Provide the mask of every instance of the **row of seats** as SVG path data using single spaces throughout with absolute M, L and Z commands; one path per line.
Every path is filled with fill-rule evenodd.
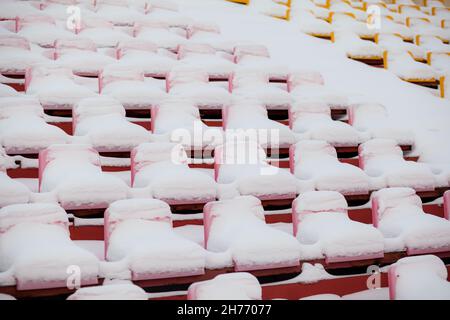
M 408 300 L 441 299 L 446 300 L 450 298 L 450 284 L 447 279 L 448 272 L 442 260 L 432 255 L 403 258 L 388 267 L 388 283 L 387 294 L 382 289 L 357 292 L 342 296 L 331 293 L 324 293 L 316 295 L 303 297 L 299 300 L 338 300 L 342 299 L 347 300 L 357 299 Z M 264 298 L 263 293 L 263 288 L 257 278 L 248 273 L 239 273 L 220 275 L 211 280 L 204 281 L 195 283 L 190 286 L 187 292 L 187 299 L 192 300 L 230 300 L 238 298 L 244 300 L 260 300 Z M 86 289 L 85 293 L 81 289 L 75 296 L 83 300 L 84 294 L 99 289 Z M 111 286 L 110 290 L 115 290 Z
M 247 271 L 298 266 L 301 257 L 318 255 L 328 263 L 382 258 L 386 252 L 406 251 L 408 255 L 445 252 L 450 250 L 450 222 L 446 219 L 423 213 L 420 198 L 410 188 L 387 188 L 374 193 L 372 210 L 376 220 L 372 226 L 350 220 L 347 215 L 347 203 L 340 193 L 328 191 L 303 193 L 293 203 L 293 231 L 284 231 L 271 227 L 264 222 L 264 213 L 260 200 L 251 196 L 238 197 L 230 200 L 208 202 L 204 211 L 204 249 L 197 243 L 176 232 L 171 223 L 171 212 L 168 204 L 160 200 L 139 198 L 116 201 L 110 204 L 105 214 L 104 258 L 98 257 L 70 240 L 67 214 L 60 206 L 49 203 L 16 204 L 0 208 L 0 237 L 4 245 L 0 251 L 2 272 L 8 276 L 2 280 L 2 285 L 17 285 L 18 290 L 40 289 L 66 286 L 67 268 L 75 264 L 81 269 L 81 285 L 96 284 L 98 278 L 121 274 L 133 281 L 190 276 L 203 274 L 207 268 L 233 267 L 235 271 Z M 53 261 L 49 265 L 41 261 Z M 450 200 L 448 192 L 445 201 Z M 37 249 L 39 256 L 33 254 Z
M 359 291 L 344 295 L 336 295 L 332 289 L 324 289 L 324 293 L 312 295 L 300 292 L 296 295 L 302 300 L 351 300 L 356 299 L 379 300 L 448 299 L 450 295 L 450 286 L 447 280 L 448 271 L 442 261 L 435 256 L 429 255 L 425 256 L 402 258 L 394 264 L 390 265 L 387 272 L 388 287 L 371 290 Z M 261 285 L 256 277 L 246 272 L 231 273 L 219 275 L 210 280 L 196 282 L 190 285 L 187 291 L 178 293 L 178 297 L 185 297 L 189 300 L 256 300 L 267 299 L 267 290 L 275 285 L 269 286 Z M 101 286 L 92 286 L 81 288 L 69 296 L 67 300 L 147 300 L 159 296 L 155 294 L 148 294 L 140 287 L 126 280 L 105 280 Z M 285 299 L 288 295 L 281 292 L 277 294 L 277 299 Z M 10 295 L 2 295 L 2 299 L 16 299 Z
M 375 139 L 360 145 L 360 167 L 340 162 L 334 148 L 323 140 L 308 140 L 297 143 L 290 148 L 291 171 L 273 166 L 268 163 L 264 150 L 255 143 L 229 142 L 216 148 L 214 156 L 214 177 L 197 169 L 189 167 L 187 155 L 182 145 L 164 142 L 143 143 L 131 150 L 131 190 L 125 181 L 102 170 L 101 162 L 98 152 L 89 145 L 73 144 L 52 145 L 39 153 L 39 192 L 52 194 L 66 210 L 83 209 L 87 205 L 94 209 L 106 208 L 111 201 L 126 198 L 129 193 L 146 192 L 156 198 L 164 200 L 172 204 L 203 204 L 217 198 L 228 198 L 238 195 L 253 195 L 263 200 L 292 199 L 299 193 L 309 190 L 331 190 L 341 192 L 350 198 L 354 196 L 362 196 L 368 199 L 370 192 L 387 187 L 410 187 L 419 192 L 426 192 L 449 189 L 448 172 L 435 173 L 427 165 L 404 160 L 402 151 L 393 140 Z M 19 201 L 27 203 L 32 193 L 18 182 L 8 177 L 4 171 L 2 206 Z M 3 155 L 3 169 L 14 166 L 14 158 Z M 443 192 L 439 191 L 437 197 Z

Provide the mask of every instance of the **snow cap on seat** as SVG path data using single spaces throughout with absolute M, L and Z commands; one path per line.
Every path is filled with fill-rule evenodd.
M 77 120 L 84 117 L 111 114 L 118 114 L 125 117 L 125 110 L 121 103 L 117 100 L 113 98 L 106 96 L 97 96 L 99 97 L 86 98 L 79 101 L 73 110 L 74 114 L 74 117 L 77 117 Z
M 346 212 L 348 208 L 347 202 L 342 194 L 338 192 L 334 191 L 310 191 L 300 194 L 294 201 L 293 208 L 295 208 L 295 211 L 299 213 L 312 212 Z
M 43 109 L 39 101 L 36 97 L 30 96 L 19 96 L 17 97 L 0 97 L 0 119 L 4 119 L 14 115 L 35 115 L 42 118 L 44 114 Z
M 162 221 L 171 224 L 171 211 L 169 205 L 161 200 L 153 199 L 127 199 L 116 201 L 110 204 L 105 214 L 105 227 L 109 235 L 113 232 L 115 227 L 120 223 L 126 220 L 133 219 L 138 219 L 152 221 Z
M 136 167 L 135 169 L 138 170 L 147 164 L 151 164 L 156 162 L 165 161 L 179 161 L 179 163 L 183 163 L 187 160 L 187 156 L 185 151 L 182 145 L 174 143 L 162 142 L 153 142 L 151 143 L 143 143 L 141 144 L 133 150 L 133 162 Z
M 249 214 L 253 214 L 262 220 L 264 220 L 264 210 L 261 203 L 261 200 L 253 196 L 240 196 L 232 199 L 210 202 L 205 206 L 205 211 L 208 211 L 211 216 L 218 217 L 225 217 L 235 215 Z
M 40 152 L 45 153 L 45 160 L 47 163 L 55 159 L 66 159 L 70 160 L 77 159 L 83 159 L 88 161 L 96 165 L 100 165 L 100 160 L 98 152 L 93 149 L 91 145 L 85 144 L 55 144 L 50 146 L 46 149 Z
M 5 34 L 7 35 L 0 35 L 0 47 L 7 47 L 18 48 L 28 50 L 30 50 L 30 46 L 29 42 L 26 38 L 14 35 L 9 35 Z
M 367 141 L 360 145 L 360 156 L 367 157 L 382 155 L 390 154 L 391 155 L 397 155 L 403 157 L 403 152 L 395 140 L 391 139 L 372 139 Z
M 337 153 L 335 149 L 330 144 L 325 141 L 321 140 L 305 140 L 295 143 L 295 162 L 304 157 L 314 156 L 329 155 L 337 158 Z
M 392 188 L 386 188 L 376 191 L 373 196 L 377 203 L 379 220 L 385 212 L 389 209 L 401 205 L 413 205 L 418 207 L 422 207 L 422 202 L 420 198 L 416 193 L 414 189 L 405 187 L 396 187 Z
M 20 223 L 28 222 L 48 224 L 54 224 L 63 226 L 64 228 L 68 228 L 69 223 L 67 214 L 63 208 L 56 204 L 48 203 L 30 203 L 28 204 L 15 204 L 4 207 L 0 210 L 0 233 L 4 233 L 9 229 Z
M 288 91 L 290 91 L 296 87 L 299 86 L 306 84 L 313 84 L 324 85 L 324 80 L 322 75 L 320 72 L 312 70 L 301 70 L 294 73 L 289 74 L 287 81 L 288 89 Z
M 166 87 L 168 92 L 171 88 L 179 84 L 189 84 L 194 82 L 205 83 L 209 82 L 209 77 L 207 73 L 200 68 L 188 65 L 175 66 L 167 75 L 166 78 Z

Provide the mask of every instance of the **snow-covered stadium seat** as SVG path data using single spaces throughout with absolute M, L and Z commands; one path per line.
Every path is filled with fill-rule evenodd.
M 363 62 L 371 65 L 382 66 L 383 64 L 383 51 L 381 47 L 374 43 L 370 41 L 360 39 L 357 34 L 351 31 L 338 31 L 334 33 L 332 40 L 339 49 L 344 51 L 349 58 Z
M 129 153 L 135 147 L 141 143 L 150 141 L 150 132 L 141 126 L 130 122 L 125 117 L 125 110 L 119 101 L 107 96 L 83 99 L 76 105 L 73 111 L 73 133 L 77 136 L 87 136 L 93 147 L 100 153 L 115 152 L 122 152 Z
M 412 188 L 385 188 L 374 193 L 372 197 L 372 220 L 374 225 L 383 233 L 384 237 L 397 241 L 397 250 L 406 251 L 408 255 L 444 252 L 450 251 L 450 221 L 424 212 L 422 208 L 422 203 L 420 198 Z
M 232 92 L 234 96 L 239 96 L 240 98 L 258 101 L 269 110 L 288 110 L 292 102 L 291 96 L 288 91 L 269 83 L 269 75 L 263 70 L 251 68 L 240 68 L 234 72 L 230 80 L 230 92 Z
M 351 31 L 355 33 L 362 39 L 369 40 L 374 40 L 377 29 L 373 28 L 368 28 L 366 22 L 358 21 L 354 15 L 350 13 L 346 12 L 331 12 L 329 19 L 334 30 L 340 30 Z
M 289 111 L 290 126 L 293 132 L 298 133 L 301 139 L 316 140 L 323 140 L 335 147 L 340 147 L 357 146 L 367 140 L 367 135 L 348 124 L 341 121 L 336 121 L 331 118 L 331 111 L 328 105 L 323 102 L 302 102 L 300 101 L 293 104 Z
M 202 44 L 207 44 L 211 45 L 214 49 L 222 51 L 231 54 L 234 47 L 234 43 L 221 35 L 219 26 L 213 23 L 206 23 L 196 22 L 188 26 L 187 31 L 187 36 L 189 40 L 189 43 Z
M 134 3 L 127 0 L 95 0 L 94 3 L 95 4 L 94 8 L 95 15 L 112 23 L 116 26 L 126 26 L 131 27 L 137 21 L 141 21 L 145 20 L 145 7 L 144 3 L 137 1 L 139 2 Z
M 222 113 L 223 117 L 223 126 L 224 130 L 234 130 L 237 134 L 242 130 L 251 137 L 256 140 L 263 148 L 267 150 L 267 154 L 272 157 L 274 155 L 285 155 L 285 150 L 296 141 L 296 137 L 289 127 L 276 121 L 269 119 L 267 110 L 259 101 L 239 99 L 231 106 L 223 109 Z M 247 120 L 252 119 L 252 121 Z
M 211 158 L 213 148 L 222 142 L 223 132 L 221 128 L 213 127 L 208 126 L 201 121 L 199 109 L 191 102 L 183 100 L 179 99 L 167 100 L 158 106 L 152 108 L 151 117 L 151 129 L 154 134 L 165 135 L 169 141 L 182 144 L 189 156 L 196 158 Z
M 47 203 L 35 203 L 31 204 L 17 204 L 4 207 L 0 210 L 0 240 L 2 244 L 0 248 L 0 272 L 11 272 L 11 279 L 5 279 L 1 285 L 16 285 L 17 290 L 27 290 L 53 288 L 61 287 L 66 288 L 70 281 L 69 276 L 74 265 L 78 267 L 81 285 L 88 285 L 97 284 L 99 271 L 99 260 L 91 253 L 79 247 L 70 239 L 68 218 L 66 212 L 58 205 Z
M 169 50 L 173 52 L 177 52 L 179 45 L 183 44 L 187 42 L 187 36 L 185 30 L 179 31 L 175 31 L 170 29 L 170 24 L 162 20 L 147 20 L 135 24 L 133 31 L 133 34 L 136 39 L 146 41 L 151 41 L 155 43 L 159 48 L 163 48 Z
M 16 21 L 16 31 L 18 36 L 26 38 L 27 40 L 44 48 L 51 48 L 54 46 L 54 42 L 59 39 L 71 39 L 75 38 L 75 34 L 72 32 L 66 29 L 58 27 L 55 20 L 51 16 L 40 14 L 35 15 L 27 15 L 22 17 L 18 17 Z
M 323 77 L 321 73 L 313 70 L 304 70 L 297 73 L 290 73 L 287 83 L 288 89 L 292 97 L 295 102 L 300 101 L 321 102 L 325 103 L 330 107 L 332 114 L 337 113 L 337 116 L 345 115 L 350 104 L 350 98 L 346 93 L 326 85 Z
M 205 266 L 205 250 L 196 243 L 186 239 L 174 232 L 172 225 L 171 213 L 169 205 L 161 200 L 153 199 L 128 199 L 112 203 L 105 212 L 105 257 L 107 261 L 126 261 L 125 266 L 131 273 L 131 280 L 142 280 L 189 276 L 203 274 Z
M 426 86 L 437 87 L 437 83 L 439 78 L 438 74 L 428 65 L 414 60 L 414 58 L 411 53 L 405 52 L 404 53 L 388 52 L 385 67 L 392 72 L 402 79 L 410 82 L 415 83 Z
M 243 67 L 254 68 L 262 70 L 268 74 L 271 81 L 286 81 L 288 77 L 289 73 L 289 68 L 285 65 L 275 62 L 270 59 L 270 55 L 268 50 L 265 46 L 261 45 L 239 45 L 234 47 L 233 53 L 235 62 L 238 66 Z
M 302 245 L 309 246 L 320 246 L 320 250 L 325 259 L 326 263 L 355 261 L 382 258 L 384 255 L 384 240 L 382 234 L 372 226 L 351 220 L 348 216 L 347 209 L 347 203 L 343 195 L 334 191 L 310 191 L 302 194 L 294 200 L 292 213 L 293 229 L 294 234 Z
M 359 167 L 363 169 L 368 176 L 380 179 L 384 187 L 410 187 L 418 191 L 434 191 L 436 184 L 436 179 L 429 167 L 424 164 L 410 161 L 406 161 L 403 157 L 403 152 L 395 140 L 389 139 L 373 139 L 364 143 L 359 146 Z
M 215 148 L 214 157 L 214 168 L 216 181 L 221 184 L 233 184 L 239 195 L 251 195 L 263 200 L 287 200 L 291 201 L 296 197 L 297 191 L 297 182 L 293 175 L 286 170 L 275 167 L 268 164 L 265 152 L 256 142 L 232 141 Z
M 230 252 L 235 271 L 244 271 L 281 268 L 299 266 L 300 246 L 297 240 L 291 235 L 271 227 L 265 223 L 263 207 L 260 200 L 252 196 L 242 196 L 229 200 L 210 202 L 204 208 L 204 243 L 207 250 L 214 252 Z
M 232 101 L 230 93 L 223 87 L 213 85 L 209 80 L 208 73 L 204 69 L 188 66 L 177 66 L 168 73 L 166 79 L 166 90 L 170 95 L 191 101 L 197 107 L 201 110 L 217 110 L 230 105 Z
M 106 66 L 115 62 L 114 58 L 98 52 L 95 44 L 92 40 L 76 38 L 78 39 L 60 40 L 56 40 L 54 46 L 54 51 L 53 56 L 58 65 L 60 65 L 65 68 L 71 69 L 74 74 L 82 76 L 97 76 Z
M 318 140 L 305 140 L 297 143 L 290 148 L 291 171 L 299 180 L 308 180 L 313 181 L 316 190 L 321 191 L 325 190 L 332 191 L 337 191 L 345 195 L 368 195 L 369 191 L 369 178 L 362 170 L 355 166 L 340 162 L 337 158 L 336 150 L 327 142 Z
M 140 110 L 144 109 L 149 110 L 153 106 L 157 105 L 166 97 L 166 93 L 159 87 L 150 82 L 146 81 L 143 73 L 137 69 L 131 69 L 123 66 L 121 67 L 110 67 L 103 70 L 99 77 L 99 90 L 101 94 L 110 96 L 118 100 L 123 105 L 126 110 Z
M 317 17 L 310 11 L 303 10 L 291 15 L 291 21 L 297 25 L 301 31 L 305 33 L 319 38 L 330 39 L 333 31 L 333 28 L 330 23 L 324 20 Z
M 72 144 L 60 145 L 55 144 L 40 152 L 39 157 L 39 192 L 52 192 L 62 207 L 67 210 L 87 210 L 91 209 L 96 210 L 106 208 L 111 202 L 127 198 L 128 186 L 119 178 L 102 172 L 98 153 L 91 147 L 87 145 Z
M 137 188 L 150 187 L 150 193 L 154 198 L 163 200 L 172 205 L 185 204 L 189 205 L 196 204 L 203 206 L 206 202 L 216 200 L 216 184 L 213 178 L 202 172 L 189 168 L 186 162 L 187 158 L 185 150 L 179 144 L 159 142 L 141 144 L 132 151 L 131 156 L 131 182 L 133 187 Z
M 230 77 L 236 66 L 232 61 L 232 55 L 228 58 L 219 54 L 213 47 L 207 44 L 202 44 L 186 43 L 188 44 L 183 44 L 178 47 L 177 52 L 178 59 L 180 64 L 194 67 L 207 73 L 211 79 L 226 80 Z
M 393 139 L 401 146 L 409 146 L 414 145 L 414 133 L 403 125 L 390 120 L 386 108 L 381 104 L 374 102 L 363 102 L 354 104 L 349 108 L 348 119 L 349 124 L 359 131 L 369 133 L 371 139 L 381 138 L 382 139 Z
M 71 137 L 58 127 L 48 124 L 44 119 L 44 114 L 43 109 L 38 99 L 32 96 L 20 96 L 16 97 L 6 97 L 0 98 L 0 143 L 8 154 L 35 155 L 41 150 L 53 144 L 61 144 L 70 142 Z
M 43 55 L 31 50 L 30 43 L 26 38 L 15 35 L 0 35 L 0 54 L 2 58 L 0 62 L 0 73 L 3 75 L 25 75 L 26 69 L 37 63 L 44 63 L 49 61 L 49 59 Z
M 168 53 L 158 52 L 158 48 L 155 43 L 149 41 L 133 40 L 123 41 L 118 43 L 116 50 L 116 56 L 119 61 L 115 65 L 119 67 L 127 67 L 131 69 L 140 69 L 144 72 L 144 76 L 162 78 L 177 64 L 177 60 Z
M 450 53 L 428 52 L 427 55 L 427 63 L 437 72 L 442 75 L 449 74 L 450 74 Z
M 388 270 L 389 292 L 391 300 L 450 300 L 450 282 L 447 280 L 448 272 L 444 262 L 437 257 L 432 255 L 424 255 L 426 256 L 409 257 L 403 258 L 390 266 Z
M 422 62 L 426 61 L 426 50 L 423 48 L 413 43 L 405 42 L 401 36 L 397 34 L 388 34 L 385 33 L 381 34 L 377 34 L 375 38 L 376 43 L 385 50 L 391 53 L 403 53 L 407 52 L 411 54 L 413 58 L 417 61 Z
M 97 48 L 112 48 L 116 47 L 119 42 L 132 40 L 132 34 L 126 32 L 119 27 L 115 27 L 111 22 L 104 20 L 98 17 L 89 17 L 81 20 L 81 24 L 80 28 L 75 29 L 75 33 L 79 36 L 78 37 L 90 39 L 96 44 Z
M 97 95 L 97 88 L 90 87 L 83 78 L 74 75 L 70 69 L 58 67 L 42 66 L 30 68 L 26 70 L 25 89 L 27 94 L 34 95 L 38 97 L 41 104 L 45 110 L 71 110 L 73 106 L 83 98 L 93 97 Z
M 219 275 L 213 279 L 194 283 L 189 286 L 187 297 L 188 300 L 237 300 L 235 299 L 244 300 L 262 300 L 262 289 L 257 278 L 249 273 L 241 272 L 236 272 L 234 273 Z

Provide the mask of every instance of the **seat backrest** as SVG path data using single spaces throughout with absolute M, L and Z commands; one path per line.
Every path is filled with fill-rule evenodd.
M 135 51 L 140 51 L 156 53 L 158 49 L 157 45 L 154 43 L 149 41 L 131 40 L 129 41 L 122 41 L 117 44 L 116 51 L 116 59 L 120 59 L 128 53 L 126 52 Z
M 217 52 L 216 51 L 213 47 L 208 44 L 187 43 L 189 44 L 181 44 L 178 46 L 177 53 L 177 58 L 180 60 L 190 55 L 191 54 L 200 54 L 213 55 Z
M 146 29 L 160 29 L 169 31 L 170 24 L 165 21 L 161 20 L 146 20 L 144 21 L 136 22 L 133 28 L 133 37 L 135 37 L 139 35 L 139 33 Z
M 309 191 L 311 192 L 306 192 L 300 195 L 293 201 L 292 208 L 292 212 L 293 232 L 294 236 L 297 236 L 298 230 L 298 226 L 304 216 L 304 215 L 322 212 L 335 212 L 347 214 L 348 206 L 344 196 L 340 193 L 335 191 Z
M 174 143 L 164 142 L 153 142 L 151 143 L 143 143 L 136 147 L 132 149 L 131 154 L 131 185 L 135 184 L 134 183 L 135 175 L 144 167 L 158 162 L 165 161 L 171 161 L 175 164 L 187 164 L 187 160 L 188 158 L 185 150 L 182 145 Z
M 310 115 L 319 114 L 331 117 L 331 110 L 329 106 L 324 102 L 317 101 L 311 100 L 313 101 L 299 101 L 292 105 L 289 109 L 289 125 L 291 130 L 296 119 L 300 118 L 303 116 Z
M 192 37 L 195 33 L 200 32 L 207 32 L 211 33 L 220 34 L 220 29 L 218 25 L 217 24 L 209 23 L 194 23 L 190 25 L 189 24 L 187 31 L 187 35 L 188 39 Z
M 39 192 L 41 188 L 43 176 L 45 169 L 49 163 L 55 160 L 66 159 L 69 161 L 75 161 L 86 162 L 91 164 L 95 166 L 101 167 L 100 157 L 98 153 L 92 146 L 84 144 L 55 144 L 39 152 Z
M 396 141 L 391 139 L 372 139 L 358 146 L 358 151 L 359 167 L 364 170 L 365 165 L 366 166 L 367 162 L 380 156 L 391 156 L 398 157 L 403 159 L 403 151 L 398 145 Z
M 31 25 L 42 24 L 46 24 L 55 25 L 55 21 L 51 16 L 45 15 L 25 15 L 27 16 L 17 17 L 16 20 L 16 26 L 15 24 L 16 33 L 20 31 L 23 27 Z
M 169 206 L 166 202 L 156 199 L 126 199 L 124 200 L 119 200 L 111 203 L 105 212 L 104 217 L 104 232 L 105 258 L 108 249 L 110 236 L 118 225 L 124 221 L 132 219 L 136 219 L 148 221 L 154 221 L 166 223 L 172 225 L 171 211 Z
M 0 235 L 4 234 L 10 229 L 18 224 L 26 222 L 46 224 L 59 226 L 63 228 L 69 233 L 69 222 L 68 217 L 64 209 L 57 204 L 49 203 L 29 203 L 27 204 L 15 204 L 4 207 L 0 209 Z
M 12 116 L 21 115 L 34 115 L 38 117 L 43 117 L 44 115 L 43 109 L 39 101 L 36 97 L 30 96 L 20 96 L 16 97 L 0 97 L 0 120 L 8 118 Z
M 422 208 L 422 202 L 420 198 L 412 188 L 394 187 L 396 188 L 385 188 L 377 191 L 372 194 L 371 199 L 372 223 L 375 227 L 378 227 L 380 221 L 385 213 L 390 209 L 396 207 L 400 205 L 412 205 L 417 207 Z
M 321 73 L 317 71 L 311 70 L 302 70 L 292 73 L 290 73 L 287 80 L 287 87 L 289 92 L 296 88 L 298 86 L 304 85 L 307 84 L 311 84 L 324 85 L 324 79 Z
M 208 83 L 209 79 L 208 73 L 198 68 L 187 66 L 181 67 L 176 67 L 171 70 L 166 76 L 166 91 L 170 93 L 170 89 L 177 85 L 187 84 L 194 83 Z
M 357 128 L 365 128 L 367 124 L 371 124 L 373 121 L 382 119 L 387 117 L 387 113 L 386 109 L 382 104 L 376 103 L 362 103 L 358 104 L 351 105 L 348 109 L 348 123 L 353 126 Z
M 256 56 L 269 58 L 270 56 L 268 49 L 263 45 L 258 45 L 250 44 L 248 45 L 239 45 L 234 47 L 233 52 L 234 60 L 237 64 L 244 56 Z
M 75 39 L 61 39 L 55 40 L 54 45 L 54 60 L 57 60 L 64 51 L 77 50 L 86 51 L 90 51 L 94 52 L 98 50 L 95 44 L 92 40 L 88 39 L 85 39 L 77 38 Z
M 291 169 L 295 173 L 295 166 L 300 163 L 302 159 L 307 158 L 311 158 L 325 156 L 329 156 L 333 157 L 337 159 L 337 153 L 335 148 L 325 141 L 319 140 L 305 140 L 297 142 L 290 150 L 291 152 L 290 160 L 293 161 Z
M 243 165 L 254 164 L 267 163 L 267 158 L 266 153 L 256 141 L 233 141 L 217 146 L 214 150 L 214 175 L 215 181 L 218 181 L 221 165 L 237 165 L 241 164 Z
M 241 196 L 228 200 L 215 201 L 207 203 L 204 208 L 203 224 L 204 226 L 204 246 L 206 250 L 208 247 L 208 240 L 212 225 L 215 219 L 221 218 L 222 219 L 227 219 L 227 217 L 238 217 L 244 215 L 251 215 L 258 219 L 265 221 L 264 212 L 261 202 L 259 199 L 253 196 Z
M 116 67 L 112 68 L 105 69 L 100 73 L 98 78 L 99 84 L 99 92 L 101 93 L 103 88 L 107 85 L 114 82 L 119 81 L 139 81 L 144 82 L 144 73 L 136 69 L 124 68 L 120 68 Z
M 91 117 L 99 116 L 104 115 L 111 115 L 116 114 L 125 118 L 126 113 L 124 108 L 120 102 L 112 98 L 105 96 L 98 96 L 100 97 L 86 98 L 81 100 L 74 106 L 73 111 L 72 120 L 73 132 L 75 132 L 77 125 L 84 119 Z
M 30 46 L 29 42 L 26 38 L 14 35 L 0 35 L 0 47 L 9 47 L 22 49 L 26 50 L 30 50 Z
M 269 75 L 261 70 L 253 69 L 248 69 L 244 68 L 234 72 L 231 75 L 229 83 L 229 91 L 231 92 L 237 88 L 244 88 L 247 86 L 251 86 L 257 84 L 269 84 Z

